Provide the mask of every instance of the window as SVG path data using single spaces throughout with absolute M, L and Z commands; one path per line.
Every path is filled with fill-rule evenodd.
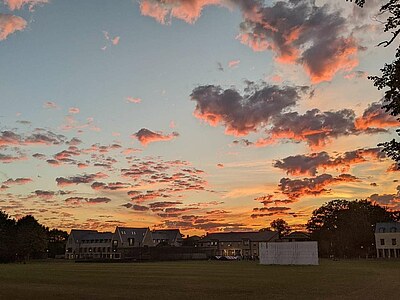
M 134 238 L 128 238 L 128 242 L 129 246 L 134 246 Z
M 385 240 L 384 239 L 380 239 L 380 243 L 381 245 L 385 245 Z
M 396 232 L 396 228 L 394 227 L 393 226 L 390 230 L 390 232 L 395 233 Z
M 243 240 L 243 245 L 248 246 L 249 244 L 249 240 Z
M 118 246 L 118 240 L 113 240 L 113 246 L 116 247 Z
M 381 233 L 385 233 L 385 228 L 380 228 L 379 231 Z
M 396 245 L 397 243 L 396 239 L 392 239 L 392 245 Z
M 125 235 L 126 233 L 126 231 L 125 230 L 121 230 L 121 234 Z

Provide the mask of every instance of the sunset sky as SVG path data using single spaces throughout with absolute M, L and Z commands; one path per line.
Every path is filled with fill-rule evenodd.
M 366 76 L 377 75 L 383 64 L 393 59 L 395 46 L 386 48 L 375 46 L 385 38 L 377 16 L 380 0 L 370 0 L 363 9 L 343 0 L 331 1 L 293 0 L 281 1 L 239 0 L 68 0 L 0 0 L 0 208 L 15 218 L 32 213 L 43 225 L 68 230 L 72 228 L 113 230 L 115 226 L 162 228 L 180 228 L 185 234 L 200 234 L 215 231 L 255 230 L 268 226 L 273 219 L 282 218 L 297 229 L 304 225 L 314 209 L 333 199 L 369 199 L 392 208 L 400 209 L 399 171 L 394 171 L 393 162 L 380 152 L 376 144 L 393 138 L 400 123 L 380 109 L 383 91 L 378 91 Z

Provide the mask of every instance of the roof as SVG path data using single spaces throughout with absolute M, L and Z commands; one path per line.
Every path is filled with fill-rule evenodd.
M 310 239 L 310 235 L 307 233 L 305 232 L 295 231 L 293 232 L 288 235 L 281 238 L 282 239 Z
M 121 245 L 125 244 L 129 244 L 128 239 L 133 237 L 134 241 L 134 246 L 141 246 L 141 245 L 146 234 L 149 229 L 150 228 L 142 228 L 122 227 L 116 227 L 115 233 L 119 239 L 121 243 Z
M 209 241 L 216 240 L 224 242 L 239 241 L 241 241 L 247 239 L 251 241 L 260 242 L 270 241 L 273 238 L 278 236 L 278 233 L 274 231 L 269 231 L 265 230 L 267 231 L 249 232 L 239 232 L 217 233 L 212 233 L 205 236 L 202 240 L 203 241 Z
M 87 240 L 106 239 L 112 239 L 112 233 L 110 232 L 99 232 L 96 230 L 80 230 L 72 229 L 70 235 L 74 237 L 74 240 L 79 240 L 79 241 L 83 240 Z
M 72 229 L 69 235 L 74 237 L 74 240 L 82 240 L 84 236 L 85 236 L 92 233 L 96 233 L 99 231 L 95 230 L 86 230 Z
M 400 232 L 400 222 L 387 222 L 383 223 L 377 223 L 376 225 L 375 232 L 377 233 L 381 233 Z
M 177 240 L 182 238 L 182 236 L 179 229 L 168 229 L 166 230 L 154 230 L 152 231 L 152 235 L 153 239 L 158 240 L 166 240 L 171 243 L 177 241 Z

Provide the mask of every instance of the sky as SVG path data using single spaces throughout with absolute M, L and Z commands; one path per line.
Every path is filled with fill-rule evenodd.
M 385 37 L 377 15 L 380 1 L 370 0 L 362 10 L 350 2 L 299 0 L 275 1 L 243 0 L 85 0 L 0 0 L 0 208 L 16 219 L 30 213 L 46 226 L 69 230 L 73 228 L 111 230 L 118 226 L 161 228 L 179 228 L 186 234 L 225 231 L 250 231 L 268 227 L 272 219 L 283 218 L 294 228 L 302 229 L 314 210 L 328 201 L 336 199 L 368 199 L 392 209 L 400 209 L 399 173 L 376 145 L 394 137 L 399 122 L 381 109 L 383 93 L 375 88 L 367 76 L 378 75 L 380 67 L 393 59 L 394 47 L 376 47 Z

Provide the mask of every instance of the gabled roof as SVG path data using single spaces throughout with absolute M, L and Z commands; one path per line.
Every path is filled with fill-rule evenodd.
M 288 235 L 281 238 L 282 239 L 310 239 L 310 235 L 307 233 L 305 232 L 295 231 L 293 232 Z
M 382 233 L 382 230 L 384 230 L 384 233 L 399 232 L 400 232 L 400 222 L 387 222 L 383 223 L 377 223 L 376 225 L 375 232 L 378 233 Z
M 73 236 L 74 240 L 82 240 L 84 236 L 88 235 L 89 234 L 98 233 L 98 231 L 96 230 L 84 230 L 72 229 L 70 233 L 70 236 Z
M 168 229 L 166 230 L 154 230 L 152 231 L 152 235 L 153 239 L 158 240 L 165 240 L 169 242 L 169 243 L 173 243 L 178 240 L 182 240 L 182 236 L 179 229 Z
M 116 227 L 114 239 L 116 238 L 120 241 L 121 245 L 121 246 L 126 245 L 130 244 L 129 243 L 128 239 L 133 237 L 134 241 L 134 245 L 133 246 L 137 247 L 142 246 L 144 238 L 146 234 L 149 230 L 149 228 L 142 228 L 122 227 Z
M 72 229 L 70 234 L 74 239 L 76 241 L 88 240 L 105 239 L 112 239 L 112 233 L 110 232 L 99 232 L 96 230 L 80 230 Z
M 273 231 L 260 231 L 256 232 L 239 232 L 217 233 L 213 233 L 206 235 L 203 239 L 202 237 L 202 241 L 209 241 L 216 240 L 224 242 L 230 242 L 246 240 L 246 239 L 251 241 L 258 242 L 265 242 L 269 241 L 275 237 L 278 237 L 278 233 Z

